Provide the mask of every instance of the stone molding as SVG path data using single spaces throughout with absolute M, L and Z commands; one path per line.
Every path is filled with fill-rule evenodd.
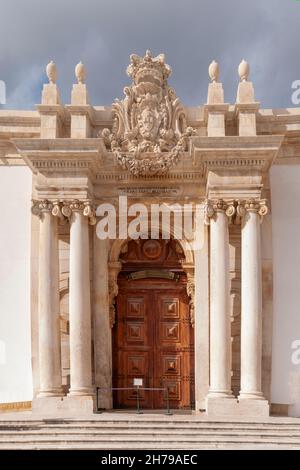
M 230 171 L 237 170 L 242 171 L 253 170 L 261 172 L 266 172 L 270 168 L 276 157 L 283 141 L 283 135 L 278 135 L 261 136 L 235 136 L 213 137 L 191 137 L 194 166 L 202 168 L 203 177 L 207 176 L 209 171 Z

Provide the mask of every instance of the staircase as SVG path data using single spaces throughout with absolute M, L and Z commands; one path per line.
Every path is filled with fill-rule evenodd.
M 0 449 L 101 449 L 105 450 L 122 449 L 162 450 L 171 449 L 177 450 L 222 449 L 300 449 L 300 419 L 284 418 L 272 418 L 262 422 L 246 421 L 209 421 L 195 415 L 176 415 L 168 416 L 149 414 L 142 415 L 115 413 L 104 413 L 88 419 L 34 419 L 30 413 L 27 417 L 16 416 L 12 419 L 4 415 L 0 416 Z

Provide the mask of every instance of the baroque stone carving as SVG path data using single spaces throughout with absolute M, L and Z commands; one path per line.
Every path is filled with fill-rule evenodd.
M 195 295 L 195 283 L 194 276 L 188 273 L 187 276 L 187 293 L 189 298 L 190 316 L 190 320 L 192 327 L 194 327 L 195 321 L 195 305 L 194 301 Z
M 118 290 L 117 275 L 118 274 L 114 273 L 110 275 L 108 283 L 109 293 L 109 314 L 110 326 L 112 329 L 115 323 L 116 313 L 116 308 L 115 301 L 118 294 Z
M 186 149 L 188 137 L 193 134 L 193 129 L 186 126 L 186 113 L 175 92 L 168 84 L 167 80 L 171 73 L 171 69 L 165 62 L 164 53 L 154 58 L 149 50 L 143 58 L 133 53 L 130 57 L 130 64 L 127 69 L 127 73 L 133 80 L 132 85 L 124 88 L 125 99 L 121 100 L 117 99 L 113 105 L 114 121 L 112 131 L 103 128 L 102 136 L 106 145 L 116 156 L 118 162 L 122 168 L 128 170 L 135 176 L 145 176 L 163 174 L 176 164 Z

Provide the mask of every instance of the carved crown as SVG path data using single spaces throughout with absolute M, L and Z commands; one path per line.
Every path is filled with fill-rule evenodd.
M 151 83 L 160 87 L 165 83 L 167 79 L 171 74 L 172 70 L 171 70 L 170 66 L 165 63 L 165 55 L 160 53 L 157 57 L 153 57 L 151 51 L 147 50 L 145 56 L 141 57 L 135 54 L 131 54 L 130 59 L 130 64 L 127 68 L 127 73 L 133 80 L 136 85 L 143 83 Z

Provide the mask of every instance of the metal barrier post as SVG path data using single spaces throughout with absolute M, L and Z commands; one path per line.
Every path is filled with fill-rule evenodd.
M 137 396 L 136 394 L 137 398 L 137 414 L 142 414 L 141 410 L 140 409 L 140 400 L 139 389 L 139 385 L 137 385 Z
M 169 389 L 167 385 L 166 390 L 166 394 L 167 408 L 166 415 L 172 415 L 171 410 L 170 412 L 169 399 Z

